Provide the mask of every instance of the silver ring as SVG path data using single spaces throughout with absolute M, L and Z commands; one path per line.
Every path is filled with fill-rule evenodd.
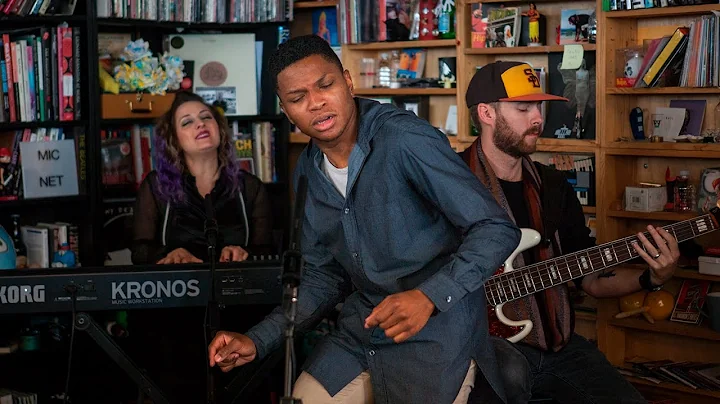
M 659 253 L 658 253 L 654 256 L 652 257 L 655 259 L 659 258 L 661 254 Z

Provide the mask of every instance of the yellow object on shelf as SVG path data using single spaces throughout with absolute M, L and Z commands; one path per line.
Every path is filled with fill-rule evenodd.
M 644 303 L 647 293 L 646 291 L 639 291 L 622 297 L 618 299 L 621 312 L 627 312 L 642 308 L 644 305 Z
M 105 93 L 119 94 L 119 85 L 111 75 L 101 66 L 99 66 L 99 79 L 101 88 Z
M 655 320 L 665 320 L 670 317 L 674 306 L 674 296 L 670 293 L 664 290 L 657 291 L 648 293 L 643 304 L 650 309 L 646 312 Z

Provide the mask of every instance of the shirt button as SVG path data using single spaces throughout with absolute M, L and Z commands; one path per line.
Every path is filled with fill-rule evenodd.
M 451 296 L 447 296 L 446 298 L 446 302 L 449 303 L 451 302 L 452 298 Z
M 345 214 L 348 214 L 350 210 L 349 208 L 345 208 L 344 211 Z
M 375 355 L 375 351 L 374 350 L 370 350 L 369 353 L 370 356 L 374 356 Z

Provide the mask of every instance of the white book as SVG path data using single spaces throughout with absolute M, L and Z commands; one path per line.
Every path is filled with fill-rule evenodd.
M 22 226 L 21 231 L 22 239 L 25 244 L 27 251 L 27 256 L 28 266 L 31 268 L 50 268 L 50 254 L 51 248 L 50 233 L 51 235 L 50 229 L 45 227 L 31 226 Z

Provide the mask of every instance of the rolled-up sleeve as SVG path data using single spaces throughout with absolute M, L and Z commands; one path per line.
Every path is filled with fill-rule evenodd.
M 451 261 L 417 287 L 426 294 L 440 311 L 448 310 L 468 293 L 475 291 L 496 271 L 519 244 L 521 232 L 495 200 L 488 189 L 482 184 L 450 146 L 446 137 L 437 131 L 428 130 L 423 126 L 404 134 L 399 146 L 401 156 L 399 169 L 403 171 L 406 179 L 414 188 L 447 217 L 454 226 L 463 232 L 462 243 Z

